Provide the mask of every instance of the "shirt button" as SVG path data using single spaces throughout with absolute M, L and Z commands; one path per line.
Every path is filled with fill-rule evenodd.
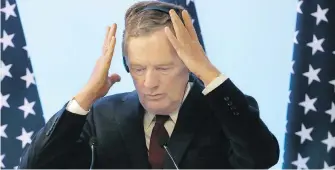
M 225 97 L 224 98 L 225 101 L 229 101 L 230 98 L 227 96 Z
M 233 115 L 239 115 L 239 112 L 233 112 Z
M 231 109 L 229 110 L 236 110 L 236 108 L 237 107 L 233 106 L 228 107 Z

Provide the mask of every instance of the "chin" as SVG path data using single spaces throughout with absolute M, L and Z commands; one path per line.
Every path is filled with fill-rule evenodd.
M 170 106 L 166 103 L 161 102 L 163 101 L 147 101 L 145 105 L 144 106 L 145 110 L 146 110 L 151 113 L 156 114 L 170 114 L 168 106 Z

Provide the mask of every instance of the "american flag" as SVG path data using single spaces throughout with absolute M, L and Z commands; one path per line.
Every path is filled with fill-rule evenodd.
M 1 114 L 1 168 L 11 169 L 16 167 L 19 163 L 22 152 L 31 142 L 34 135 L 45 123 L 42 112 L 42 109 L 38 93 L 31 63 L 28 55 L 26 43 L 17 5 L 15 0 L 1 0 L 1 82 L 1 102 L 0 106 Z
M 288 107 L 287 120 L 284 149 L 284 158 L 283 169 L 335 169 L 335 0 L 300 0 L 297 4 L 297 20 L 295 33 L 290 88 L 289 94 L 290 94 Z

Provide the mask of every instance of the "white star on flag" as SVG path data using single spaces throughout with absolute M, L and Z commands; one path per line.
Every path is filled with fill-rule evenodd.
M 10 96 L 10 94 L 2 95 L 1 91 L 0 93 L 1 101 L 0 105 L 0 109 L 1 111 L 2 107 L 6 107 L 9 108 L 10 106 L 7 101 Z
M 190 2 L 194 2 L 194 0 L 186 0 L 186 5 L 189 5 Z
M 288 92 L 288 103 L 291 103 L 291 97 L 290 99 L 291 91 L 290 89 Z
M 8 125 L 6 124 L 2 125 L 1 126 L 1 131 L 0 129 L 1 134 L 1 137 L 8 138 L 7 134 L 5 133 L 5 129 L 6 129 Z
M 335 105 L 332 101 L 331 108 L 329 110 L 325 111 L 325 113 L 330 115 L 331 116 L 330 120 L 331 118 L 331 124 L 335 119 Z
M 297 36 L 299 32 L 298 30 L 296 31 L 295 31 L 294 35 L 294 39 L 293 40 L 294 44 L 298 44 L 297 37 Z
M 23 47 L 21 48 L 24 49 L 27 53 L 27 57 L 30 58 L 27 45 L 26 45 Z
M 3 62 L 4 61 L 1 61 L 0 74 L 0 80 L 2 81 L 6 76 L 11 78 L 12 76 L 10 72 L 10 70 L 12 66 L 12 64 L 5 65 Z
M 335 91 L 335 79 L 328 82 L 334 86 L 334 93 Z
M 316 36 L 314 34 L 313 37 L 313 41 L 309 43 L 307 43 L 307 47 L 308 46 L 312 48 L 312 55 L 314 55 L 317 51 L 321 51 L 324 52 L 324 50 L 322 46 L 322 42 L 323 43 L 325 39 L 323 38 L 318 40 Z
M 308 95 L 306 93 L 305 96 L 305 101 L 299 103 L 299 105 L 304 107 L 304 111 L 305 115 L 307 114 L 309 110 L 317 111 L 314 105 L 315 101 L 316 103 L 317 98 L 310 99 Z
M 22 129 L 22 134 L 20 136 L 16 137 L 16 139 L 21 140 L 22 143 L 22 147 L 23 149 L 26 145 L 31 143 L 32 142 L 31 137 L 33 135 L 33 131 L 29 132 L 25 132 L 27 131 L 23 128 Z
M 8 35 L 5 30 L 4 32 L 3 30 L 3 36 L 0 40 L 0 43 L 4 44 L 3 45 L 3 51 L 5 51 L 8 46 L 15 48 L 13 47 L 15 47 L 12 41 L 12 40 L 15 35 L 16 34 L 12 34 Z
M 28 51 L 28 49 L 27 45 L 21 48 L 24 49 L 26 51 Z
M 5 13 L 5 20 L 9 20 L 8 19 L 10 16 L 17 17 L 15 12 L 14 10 L 16 6 L 16 4 L 12 4 L 12 5 L 7 1 L 6 0 L 6 4 L 4 8 L 3 9 L 2 7 L 0 11 Z
M 289 73 L 294 74 L 295 74 L 294 70 L 294 66 L 295 62 L 293 59 L 291 62 L 291 72 Z
M 317 11 L 311 14 L 313 16 L 316 18 L 316 25 L 317 25 L 322 21 L 328 22 L 327 18 L 326 17 L 326 13 L 327 13 L 329 9 L 328 8 L 324 9 L 321 9 L 320 5 L 317 5 Z
M 297 9 L 297 13 L 303 14 L 302 9 L 301 11 L 301 6 L 303 2 L 303 0 L 299 0 L 301 1 L 298 1 L 296 11 Z
M 309 71 L 302 74 L 308 78 L 308 85 L 310 85 L 313 81 L 314 80 L 320 82 L 320 80 L 318 76 L 318 74 L 321 70 L 321 68 L 320 68 L 314 70 L 312 66 L 313 65 L 309 65 Z
M 327 152 L 329 152 L 333 146 L 335 149 L 335 136 L 332 136 L 330 132 L 328 132 L 328 138 L 324 140 L 322 140 L 322 144 L 323 143 L 327 145 Z
M 298 159 L 292 162 L 293 165 L 297 166 L 297 169 L 301 169 L 305 168 L 303 169 L 308 169 L 307 164 L 307 163 L 309 159 L 309 157 L 303 158 L 302 157 L 298 152 Z
M 26 88 L 27 88 L 32 84 L 37 84 L 35 82 L 33 72 L 32 74 L 28 68 L 26 68 L 26 75 L 21 77 L 21 79 L 25 80 L 26 82 Z
M 301 126 L 301 131 L 299 131 L 295 133 L 296 135 L 300 136 L 300 143 L 303 144 L 303 142 L 307 139 L 311 141 L 313 141 L 312 136 L 311 138 L 311 133 L 313 130 L 313 128 L 312 127 L 307 129 L 306 128 L 303 123 Z
M 4 164 L 3 163 L 3 159 L 5 158 L 5 154 L 1 154 L 0 158 L 1 160 L 1 168 L 5 168 Z
M 35 101 L 34 101 L 30 103 L 28 101 L 25 97 L 24 100 L 24 105 L 20 106 L 19 107 L 20 110 L 24 111 L 24 118 L 26 118 L 29 114 L 29 113 L 33 115 L 35 115 L 35 113 L 33 109 L 33 107 L 35 103 Z
M 335 51 L 331 52 L 335 55 Z
M 328 165 L 326 161 L 324 162 L 324 166 L 323 170 L 328 170 L 335 169 L 335 165 L 331 166 Z

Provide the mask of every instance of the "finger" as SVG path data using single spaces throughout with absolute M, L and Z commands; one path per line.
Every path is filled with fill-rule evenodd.
M 188 34 L 186 29 L 180 18 L 174 10 L 172 10 L 174 9 L 170 10 L 170 14 L 171 20 L 173 24 L 173 27 L 176 33 L 176 38 L 182 42 L 187 42 L 189 37 L 187 36 L 190 36 L 186 34 Z
M 116 33 L 117 27 L 117 26 L 114 22 L 114 24 L 112 24 L 110 31 L 109 38 L 109 42 L 114 35 L 114 38 Z
M 108 26 L 107 29 L 104 41 L 103 46 L 103 50 L 102 48 L 103 52 L 104 54 L 107 50 L 106 46 L 108 42 L 109 32 L 110 34 L 110 28 L 112 27 Z
M 116 42 L 116 39 L 113 35 L 111 38 L 111 41 L 109 42 L 110 46 L 109 44 L 108 49 L 105 55 L 108 65 L 109 64 L 111 63 L 113 55 Z
M 110 75 L 109 78 L 112 82 L 117 82 L 121 81 L 121 77 L 117 74 L 113 73 L 115 74 Z
M 198 41 L 198 37 L 195 29 L 193 25 L 192 19 L 188 12 L 186 11 L 188 10 L 183 10 L 182 12 L 182 16 L 185 23 L 185 26 L 192 40 L 197 41 Z
M 165 32 L 170 42 L 178 54 L 179 54 L 180 49 L 180 45 L 181 45 L 177 38 L 175 36 L 172 32 L 170 28 L 169 27 L 165 27 Z
M 111 45 L 110 43 L 113 36 L 115 37 L 117 26 L 115 23 L 109 28 L 109 30 L 108 34 L 106 38 L 108 39 L 106 40 L 103 49 L 104 47 L 104 56 L 106 52 L 107 53 L 108 50 L 110 45 Z
M 113 74 L 108 77 L 109 85 L 111 86 L 117 82 L 120 82 L 121 81 L 121 77 L 117 74 Z

